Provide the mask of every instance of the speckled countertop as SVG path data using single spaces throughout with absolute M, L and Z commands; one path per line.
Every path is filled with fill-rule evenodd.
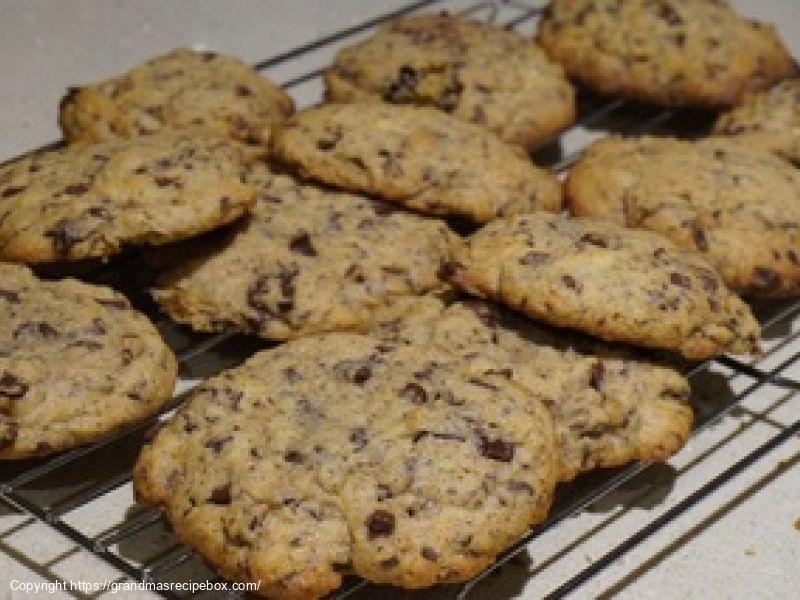
M 57 139 L 56 104 L 68 85 L 94 80 L 125 70 L 133 63 L 180 45 L 205 46 L 254 62 L 404 5 L 387 0 L 217 0 L 0 0 L 0 161 Z M 696 504 L 577 589 L 574 597 L 617 596 L 635 598 L 800 598 L 800 438 L 794 437 Z M 519 597 L 538 598 L 562 583 L 800 417 L 800 397 L 783 387 L 768 386 L 746 396 L 740 407 L 701 432 L 671 463 L 650 469 L 577 516 L 570 517 L 532 543 L 524 560 L 518 560 L 476 588 L 475 597 L 490 599 Z M 23 597 L 9 588 L 10 581 L 117 580 L 121 575 L 46 526 L 0 503 L 0 597 Z M 800 57 L 800 0 L 734 0 L 743 12 L 776 23 L 796 56 Z M 132 501 L 128 485 L 70 517 L 99 529 L 121 517 Z M 722 366 L 705 377 L 711 403 L 747 388 L 753 381 L 743 374 L 728 378 Z M 768 344 L 777 349 L 758 366 L 768 370 L 800 349 L 800 340 L 780 347 L 781 337 L 800 331 L 800 322 L 767 333 Z M 296 60 L 269 72 L 280 82 L 323 63 L 331 57 L 328 51 Z M 320 90 L 314 82 L 295 89 L 300 104 L 313 102 Z M 791 366 L 781 375 L 800 380 L 800 367 Z M 468 2 L 444 2 L 443 7 L 462 7 Z M 69 597 L 60 591 L 53 597 Z

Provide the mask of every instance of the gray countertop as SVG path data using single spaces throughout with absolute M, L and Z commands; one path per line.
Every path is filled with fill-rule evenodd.
M 67 86 L 113 75 L 152 55 L 182 45 L 210 47 L 254 62 L 399 7 L 404 3 L 381 0 L 234 0 L 222 1 L 200 0 L 0 0 L 0 161 L 57 139 L 56 106 Z M 629 598 L 735 598 L 800 597 L 800 439 L 794 437 L 643 542 L 577 590 L 576 597 L 618 594 Z M 646 475 L 561 524 L 530 545 L 528 559 L 514 562 L 498 577 L 492 577 L 476 589 L 476 598 L 537 597 L 564 581 L 692 492 L 800 416 L 800 400 L 782 388 L 768 386 L 746 397 L 741 407 L 695 437 L 668 465 L 651 468 Z M 11 581 L 116 580 L 119 574 L 43 524 L 0 504 L 0 594 L 22 598 L 7 586 Z M 734 3 L 745 13 L 776 23 L 796 56 L 800 57 L 800 0 L 738 0 Z M 112 522 L 122 516 L 132 501 L 127 485 L 73 518 L 91 523 Z M 293 61 L 268 73 L 282 82 L 329 59 L 325 52 Z M 314 102 L 320 91 L 315 82 L 294 89 L 300 104 Z M 794 342 L 767 359 L 766 369 L 800 348 L 800 342 Z M 752 380 L 739 374 L 726 384 L 735 391 L 747 388 Z M 791 367 L 784 375 L 800 377 L 800 368 Z M 462 7 L 466 2 L 444 2 L 443 6 Z

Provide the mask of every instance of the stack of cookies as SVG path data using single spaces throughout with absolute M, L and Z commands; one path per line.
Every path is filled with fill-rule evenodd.
M 338 54 L 326 74 L 326 102 L 296 113 L 288 95 L 237 60 L 209 52 L 175 50 L 110 80 L 70 90 L 59 106 L 65 145 L 0 166 L 0 458 L 40 457 L 83 444 L 164 409 L 176 380 L 176 359 L 151 323 L 117 292 L 85 282 L 38 278 L 28 266 L 91 260 L 114 261 L 121 252 L 139 251 L 155 282 L 149 292 L 166 316 L 199 332 L 238 332 L 281 343 L 200 384 L 142 450 L 133 475 L 138 500 L 159 507 L 178 536 L 230 579 L 261 582 L 260 594 L 278 598 L 317 598 L 337 589 L 348 572 L 378 583 L 417 588 L 468 580 L 547 515 L 556 486 L 592 469 L 670 458 L 691 433 L 690 385 L 668 354 L 701 361 L 724 353 L 759 354 L 760 328 L 745 299 L 800 296 L 800 175 L 790 161 L 799 159 L 800 103 L 794 63 L 771 27 L 745 20 L 722 3 L 682 0 L 555 0 L 543 15 L 536 41 L 491 25 L 444 14 L 401 18 Z M 667 106 L 724 109 L 708 140 L 604 139 L 592 145 L 564 183 L 527 154 L 576 119 L 572 78 L 597 92 Z

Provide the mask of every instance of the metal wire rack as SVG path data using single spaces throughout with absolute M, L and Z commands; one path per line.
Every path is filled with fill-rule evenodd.
M 135 580 L 149 582 L 221 580 L 167 531 L 157 511 L 134 504 L 130 488 L 131 470 L 142 442 L 155 419 L 129 427 L 91 446 L 82 447 L 50 459 L 0 465 L 0 498 L 18 510 L 32 515 Z M 416 10 L 451 9 L 530 34 L 542 9 L 541 1 L 505 0 L 464 3 L 423 0 L 256 63 L 256 69 L 282 81 L 301 106 L 318 100 L 321 90 L 320 74 L 340 45 L 352 42 L 387 20 Z M 724 383 L 744 377 L 748 383 L 735 393 L 705 395 L 696 393 L 693 399 L 698 431 L 705 429 L 750 394 L 768 385 L 783 388 L 790 396 L 800 388 L 800 383 L 786 374 L 800 359 L 800 331 L 792 331 L 791 322 L 800 315 L 800 302 L 787 302 L 755 307 L 770 346 L 758 362 L 748 363 L 729 357 L 686 368 L 695 390 L 709 374 L 722 370 Z M 622 100 L 606 100 L 581 91 L 579 95 L 579 123 L 533 154 L 536 161 L 561 172 L 570 166 L 591 139 L 612 132 L 627 135 L 658 132 L 687 136 L 702 134 L 708 123 L 708 115 L 652 108 Z M 162 317 L 129 282 L 125 259 L 83 275 L 88 279 L 113 285 L 132 295 L 135 303 L 147 311 L 178 355 L 181 366 L 180 392 L 159 418 L 168 414 L 198 380 L 240 362 L 266 343 L 230 334 L 206 336 L 192 333 Z M 614 545 L 589 564 L 576 569 L 549 592 L 548 597 L 560 597 L 576 589 L 792 437 L 800 434 L 800 420 L 787 425 L 778 424 L 777 433 L 640 527 L 633 535 Z M 501 555 L 491 567 L 466 584 L 427 593 L 440 597 L 464 599 L 481 596 L 481 587 L 529 546 L 560 524 L 645 473 L 652 466 L 641 463 L 588 475 L 560 489 L 550 518 Z M 352 577 L 333 597 L 387 597 L 391 592 Z M 84 517 L 86 513 L 96 516 L 95 507 L 112 497 L 126 506 L 105 524 Z M 165 597 L 178 597 L 169 591 Z

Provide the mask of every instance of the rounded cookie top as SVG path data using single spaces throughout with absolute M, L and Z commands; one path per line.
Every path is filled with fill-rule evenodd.
M 57 282 L 38 280 L 26 267 L 0 263 L 0 459 L 16 459 L 49 454 L 95 440 L 117 428 L 155 413 L 170 399 L 176 376 L 176 359 L 147 318 L 133 309 L 124 297 L 110 289 L 69 279 Z
M 780 82 L 768 90 L 746 94 L 739 105 L 718 117 L 712 132 L 717 135 L 733 136 L 746 142 L 749 146 L 762 148 L 775 153 L 795 163 L 800 165 L 800 79 L 791 79 Z
M 559 481 L 569 481 L 580 473 L 594 469 L 619 466 L 633 460 L 664 461 L 681 448 L 690 435 L 693 416 L 688 401 L 690 390 L 688 381 L 678 371 L 658 364 L 637 351 L 608 345 L 578 334 L 545 326 L 481 300 L 460 301 L 446 307 L 439 299 L 424 297 L 410 302 L 399 318 L 384 322 L 372 334 L 383 337 L 406 340 L 427 346 L 433 344 L 459 357 L 479 357 L 496 363 L 507 376 L 541 398 L 553 416 Z
M 339 586 L 347 568 L 372 581 L 414 588 L 463 581 L 490 564 L 496 555 L 546 516 L 555 483 L 552 420 L 540 401 L 484 364 L 459 361 L 433 349 L 350 334 L 333 334 L 293 341 L 256 355 L 242 366 L 204 382 L 142 452 L 133 474 L 137 495 L 142 501 L 162 507 L 177 535 L 232 580 L 262 581 L 260 593 L 273 598 L 317 598 Z
M 388 204 L 355 195 L 330 191 L 303 184 L 286 175 L 273 176 L 261 169 L 252 175 L 249 183 L 259 186 L 260 192 L 250 218 L 218 244 L 194 252 L 195 257 L 163 274 L 152 294 L 163 309 L 175 319 L 202 330 L 236 329 L 272 339 L 283 339 L 326 331 L 347 330 L 367 326 L 392 298 L 439 290 L 445 286 L 439 272 L 452 258 L 457 238 L 442 222 L 399 211 Z
M 486 127 L 507 141 L 525 146 L 539 145 L 573 122 L 575 116 L 574 93 L 560 66 L 550 61 L 542 50 L 534 41 L 496 26 L 450 15 L 424 15 L 395 20 L 364 41 L 340 50 L 325 77 L 329 101 L 383 100 L 390 103 L 431 106 L 452 114 L 456 118 Z
M 477 222 L 486 222 L 498 216 L 540 210 L 556 211 L 561 207 L 561 185 L 552 173 L 533 164 L 515 148 L 505 143 L 491 133 L 432 109 L 372 103 L 325 105 L 298 113 L 275 135 L 275 150 L 279 158 L 295 167 L 304 175 L 344 189 L 368 193 L 425 213 L 463 215 Z
M 703 359 L 725 352 L 758 353 L 759 327 L 747 305 L 729 291 L 716 271 L 700 255 L 678 248 L 660 234 L 624 228 L 609 222 L 538 213 L 493 221 L 472 235 L 454 267 L 453 281 L 467 291 L 494 299 L 530 316 L 555 325 L 574 328 L 610 341 L 619 341 L 680 352 L 688 359 Z
M 695 142 L 646 137 L 632 140 L 604 139 L 590 147 L 569 175 L 566 187 L 569 206 L 574 214 L 601 218 L 622 225 L 659 232 L 686 249 L 700 252 L 720 273 L 729 287 L 746 295 L 758 297 L 785 297 L 800 294 L 800 173 L 788 163 L 742 141 L 716 137 Z
M 119 253 L 124 245 L 158 244 L 187 238 L 235 220 L 253 203 L 255 194 L 242 180 L 245 169 L 239 144 L 222 139 L 186 133 L 177 133 L 132 140 L 73 145 L 58 150 L 39 152 L 0 167 L 0 259 L 28 263 L 103 257 Z
M 735 104 L 743 92 L 765 88 L 797 71 L 794 62 L 772 26 L 744 19 L 724 2 L 688 0 L 552 0 L 539 25 L 538 40 L 554 60 L 561 63 L 569 74 L 602 93 L 615 94 L 669 106 L 715 106 Z
M 73 140 L 100 141 L 150 135 L 166 130 L 202 127 L 217 135 L 254 145 L 267 146 L 273 129 L 293 111 L 293 100 L 273 83 L 257 74 L 240 60 L 212 52 L 200 52 L 187 49 L 179 49 L 154 58 L 121 75 L 98 83 L 71 89 L 61 102 L 59 120 L 66 139 Z

